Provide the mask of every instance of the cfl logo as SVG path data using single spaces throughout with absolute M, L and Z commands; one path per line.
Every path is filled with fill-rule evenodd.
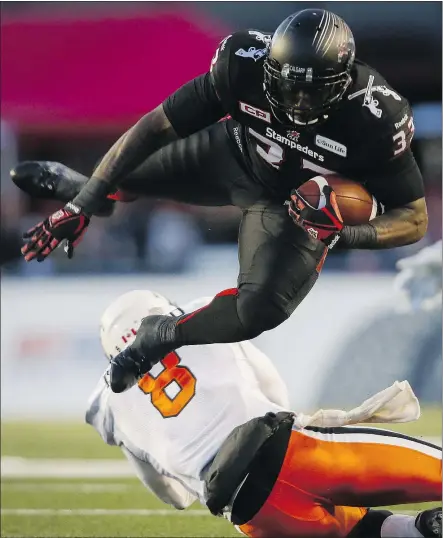
M 268 123 L 271 123 L 271 113 L 267 112 L 255 107 L 248 104 L 240 101 L 239 103 L 241 111 L 247 114 L 257 118 Z
M 307 228 L 306 230 L 313 238 L 317 239 L 318 237 L 318 231 L 312 228 Z

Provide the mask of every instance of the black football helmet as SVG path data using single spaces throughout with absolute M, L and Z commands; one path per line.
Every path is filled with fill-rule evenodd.
M 335 14 L 322 9 L 306 9 L 290 16 L 280 24 L 273 35 L 264 64 L 264 90 L 275 116 L 281 123 L 293 125 L 308 125 L 324 119 L 330 109 L 340 101 L 351 81 L 351 70 L 355 56 L 355 44 L 353 35 L 347 24 Z

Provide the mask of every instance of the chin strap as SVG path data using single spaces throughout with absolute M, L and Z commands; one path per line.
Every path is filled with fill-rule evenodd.
M 300 122 L 298 121 L 289 114 L 287 114 L 288 117 L 291 121 L 292 122 L 297 125 L 304 126 L 312 125 L 318 123 L 320 119 L 322 119 L 324 122 L 328 117 L 328 115 L 325 115 L 321 116 L 321 118 L 317 118 L 308 122 Z

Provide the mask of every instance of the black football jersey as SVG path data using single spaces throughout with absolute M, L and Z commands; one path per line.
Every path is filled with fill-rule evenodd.
M 246 165 L 255 178 L 276 194 L 287 193 L 314 175 L 334 172 L 365 185 L 380 202 L 389 207 L 396 207 L 423 197 L 423 182 L 410 148 L 414 130 L 412 111 L 406 99 L 395 91 L 378 72 L 356 59 L 352 72 L 352 83 L 338 107 L 330 112 L 326 121 L 315 124 L 290 127 L 279 122 L 273 114 L 263 89 L 263 65 L 271 35 L 255 30 L 235 32 L 221 42 L 211 62 L 210 72 L 187 84 L 187 91 L 198 95 L 200 106 L 193 106 L 179 93 L 166 101 L 165 110 L 172 124 L 181 136 L 186 136 L 228 114 L 238 123 L 234 129 L 234 138 L 241 150 Z M 190 120 L 190 113 L 198 115 L 198 119 Z M 188 109 L 181 117 L 178 108 Z

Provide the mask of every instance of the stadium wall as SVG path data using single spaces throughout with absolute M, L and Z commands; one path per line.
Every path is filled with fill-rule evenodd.
M 442 313 L 406 314 L 397 312 L 402 299 L 392 289 L 392 275 L 345 275 L 326 273 L 290 319 L 276 329 L 259 337 L 256 344 L 269 355 L 287 382 L 293 407 L 302 410 L 309 410 L 318 405 L 354 405 L 370 394 L 389 385 L 397 379 L 410 379 L 411 383 L 420 383 L 421 397 L 430 402 L 441 400 L 441 376 L 435 376 L 432 387 L 424 386 L 420 367 L 421 353 L 426 353 L 427 372 L 441 368 L 441 323 L 433 323 Z M 3 278 L 1 298 L 1 364 L 2 418 L 82 418 L 86 400 L 107 364 L 99 344 L 99 318 L 108 303 L 120 294 L 130 290 L 148 287 L 164 294 L 182 304 L 197 297 L 213 295 L 222 289 L 231 287 L 233 275 L 225 272 L 208 276 L 197 274 L 173 277 L 152 276 L 114 278 L 95 277 L 44 279 L 25 279 Z M 424 346 L 411 345 L 419 340 Z

